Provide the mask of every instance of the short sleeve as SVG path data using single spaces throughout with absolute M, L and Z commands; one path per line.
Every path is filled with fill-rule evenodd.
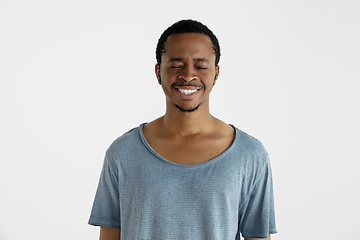
M 273 189 L 272 176 L 270 162 L 266 153 L 265 165 L 263 169 L 258 173 L 260 174 L 256 183 L 252 190 L 247 202 L 241 206 L 240 211 L 240 216 L 239 229 L 241 233 L 244 238 L 268 238 L 268 235 L 276 233 L 275 215 L 274 204 Z
M 119 191 L 119 185 L 118 168 L 115 159 L 110 157 L 106 154 L 104 161 L 97 190 L 96 193 L 90 217 L 88 224 L 96 226 L 104 226 L 109 227 L 116 228 L 120 229 L 120 214 Z

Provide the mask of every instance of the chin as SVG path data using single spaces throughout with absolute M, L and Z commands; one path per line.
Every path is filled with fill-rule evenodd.
M 178 108 L 181 112 L 185 112 L 190 113 L 194 112 L 199 109 L 199 108 L 201 104 L 200 104 L 193 108 L 187 109 L 185 109 L 176 104 L 175 103 L 176 108 Z

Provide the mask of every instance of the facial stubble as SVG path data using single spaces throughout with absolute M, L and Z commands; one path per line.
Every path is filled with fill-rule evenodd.
M 186 109 L 182 108 L 178 105 L 174 103 L 175 107 L 181 111 L 181 112 L 185 112 L 190 113 L 194 112 L 199 109 L 199 108 L 201 104 L 200 102 L 196 107 L 195 107 L 191 109 Z M 215 85 L 215 81 L 217 77 L 217 74 L 216 74 L 213 82 L 213 86 Z M 159 76 L 159 82 L 160 86 L 162 84 L 161 80 L 161 76 Z
M 176 108 L 177 108 L 182 112 L 192 113 L 193 112 L 197 110 L 198 110 L 199 106 L 200 108 L 201 103 L 199 104 L 194 108 L 190 109 L 184 109 L 179 106 L 180 105 L 175 104 Z

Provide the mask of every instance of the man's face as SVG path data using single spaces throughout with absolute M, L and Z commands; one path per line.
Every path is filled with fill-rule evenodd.
M 170 35 L 165 43 L 165 51 L 162 55 L 161 66 L 156 65 L 156 75 L 161 85 L 166 96 L 167 104 L 172 104 L 181 110 L 189 112 L 196 110 L 202 103 L 209 100 L 209 95 L 215 83 L 219 73 L 219 67 L 215 65 L 215 54 L 213 50 L 213 44 L 207 35 L 196 33 L 184 33 L 178 34 Z

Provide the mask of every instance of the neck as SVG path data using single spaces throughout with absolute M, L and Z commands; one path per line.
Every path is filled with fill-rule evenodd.
M 210 131 L 213 123 L 214 117 L 210 114 L 208 101 L 203 102 L 197 110 L 192 112 L 182 112 L 171 103 L 167 104 L 166 112 L 162 119 L 163 119 L 163 126 L 165 131 L 169 133 L 183 136 L 187 136 Z

